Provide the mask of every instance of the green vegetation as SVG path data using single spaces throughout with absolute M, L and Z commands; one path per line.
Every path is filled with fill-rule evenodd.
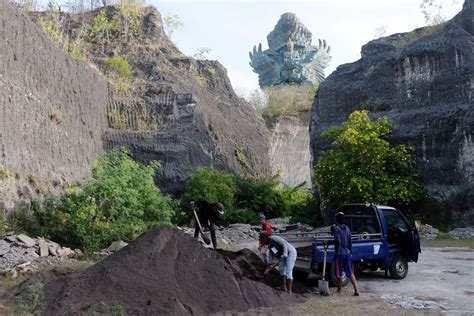
M 391 203 L 397 205 L 417 201 L 425 196 L 425 190 L 420 183 L 416 172 L 413 167 L 412 150 L 403 145 L 392 147 L 387 140 L 391 132 L 391 125 L 386 117 L 375 121 L 371 120 L 367 111 L 355 111 L 349 116 L 349 120 L 340 127 L 331 129 L 322 133 L 322 137 L 333 138 L 334 140 L 330 149 L 322 153 L 321 157 L 316 166 L 316 175 L 317 183 L 321 191 L 322 201 L 326 206 L 333 207 L 345 203 L 364 202 Z
M 192 56 L 192 57 L 196 59 L 201 60 L 207 59 L 207 55 L 210 53 L 211 49 L 206 47 L 202 47 L 204 48 L 198 48 Z M 210 68 L 212 69 L 216 70 L 214 68 Z
M 195 76 L 195 78 L 197 82 L 200 86 L 204 88 L 208 86 L 208 82 L 206 78 L 202 75 L 199 74 Z
M 169 14 L 163 18 L 163 22 L 168 36 L 171 39 L 173 33 L 178 30 L 182 29 L 184 25 L 182 21 L 180 20 L 179 16 L 175 14 L 171 15 Z
M 263 89 L 267 97 L 267 103 L 263 110 L 262 115 L 266 117 L 293 116 L 297 116 L 302 111 L 309 111 L 311 108 L 319 86 L 318 82 L 313 84 L 289 85 L 290 84 L 282 85 L 277 85 Z M 260 105 L 255 105 L 256 108 L 260 108 Z
M 236 147 L 234 151 L 234 154 L 236 158 L 240 164 L 242 168 L 246 173 L 250 171 L 250 166 L 248 162 L 247 156 L 244 148 L 243 145 L 240 145 Z
M 50 120 L 58 124 L 61 124 L 64 120 L 64 119 L 61 113 L 57 111 L 55 111 L 50 114 Z
M 169 224 L 174 210 L 175 203 L 170 197 L 163 195 L 155 185 L 153 178 L 160 164 L 153 162 L 146 167 L 132 160 L 127 150 L 113 150 L 98 162 L 93 171 L 93 177 L 84 183 L 71 187 L 66 195 L 60 198 L 48 197 L 43 204 L 33 203 L 30 208 L 16 213 L 15 220 L 16 226 L 35 236 L 42 236 L 69 246 L 89 250 L 96 250 L 109 245 L 113 241 L 121 239 L 128 241 L 133 240 L 142 233 L 157 224 Z
M 122 78 L 127 79 L 131 78 L 132 74 L 132 69 L 129 64 L 127 60 L 124 57 L 116 55 L 105 60 L 105 67 L 108 73 L 113 76 L 118 76 Z
M 402 35 L 397 39 L 391 42 L 391 43 L 397 50 L 401 50 L 406 47 L 410 44 L 423 37 L 437 33 L 443 30 L 447 23 L 443 22 L 442 23 L 431 25 L 421 28 L 415 29 L 414 31 L 406 33 Z
M 257 212 L 263 212 L 270 218 L 284 216 L 292 216 L 293 220 L 302 221 L 313 225 L 320 222 L 319 204 L 315 200 L 311 191 L 298 187 L 294 188 L 280 185 L 278 179 L 257 179 L 249 177 L 242 177 L 222 172 L 209 168 L 197 168 L 188 181 L 183 199 L 183 207 L 187 207 L 190 201 L 201 198 L 214 202 L 219 201 L 225 205 L 225 213 L 219 220 L 221 224 L 226 225 L 233 223 L 246 223 L 257 224 Z
M 0 235 L 2 235 L 10 231 L 10 226 L 8 222 L 7 215 L 6 211 L 1 211 L 0 214 Z
M 457 240 L 453 239 L 446 233 L 440 233 L 437 238 L 433 240 L 429 240 L 422 237 L 420 240 L 422 248 L 423 247 L 466 247 L 472 249 L 474 249 L 474 237 L 463 239 Z
M 38 315 L 42 315 L 43 313 L 45 301 L 43 286 L 42 282 L 36 281 L 26 286 L 25 290 L 16 296 L 15 302 L 16 312 L 21 315 L 28 314 Z
M 8 180 L 10 179 L 12 175 L 10 170 L 4 166 L 0 164 L 0 180 Z

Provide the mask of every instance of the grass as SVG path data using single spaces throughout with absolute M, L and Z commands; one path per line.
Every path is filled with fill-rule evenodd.
M 441 233 L 436 240 L 428 240 L 424 238 L 421 238 L 421 246 L 424 247 L 465 247 L 467 248 L 474 249 L 474 237 L 469 238 L 465 239 L 455 240 L 450 237 L 447 233 Z

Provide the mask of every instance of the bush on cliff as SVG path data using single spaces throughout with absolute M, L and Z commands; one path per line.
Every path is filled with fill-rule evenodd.
M 334 128 L 322 133 L 322 137 L 329 137 L 334 139 L 330 148 L 322 154 L 316 166 L 316 180 L 321 192 L 322 202 L 329 207 L 335 207 L 343 203 L 360 202 L 392 203 L 396 205 L 413 202 L 425 196 L 425 190 L 419 181 L 417 173 L 413 166 L 413 160 L 411 156 L 412 149 L 402 145 L 392 147 L 387 139 L 391 133 L 391 125 L 386 117 L 373 121 L 369 117 L 368 111 L 355 111 L 349 116 L 349 120 L 340 127 Z
M 154 183 L 154 175 L 159 165 L 155 161 L 146 167 L 134 161 L 126 150 L 114 150 L 101 159 L 94 168 L 92 178 L 82 184 L 72 187 L 65 196 L 58 198 L 49 197 L 43 204 L 33 203 L 31 208 L 18 213 L 16 217 L 16 225 L 32 234 L 42 236 L 73 247 L 84 248 L 88 250 L 96 250 L 109 245 L 112 241 L 121 239 L 126 241 L 135 239 L 142 233 L 157 224 L 169 224 L 175 205 L 174 201 L 169 197 L 162 194 Z

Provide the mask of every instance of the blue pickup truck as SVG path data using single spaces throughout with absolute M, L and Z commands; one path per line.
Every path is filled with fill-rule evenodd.
M 369 269 L 373 271 L 382 270 L 397 280 L 405 278 L 408 272 L 408 262 L 417 262 L 419 253 L 421 252 L 418 231 L 405 217 L 398 209 L 389 206 L 369 204 L 350 204 L 341 206 L 338 210 L 345 214 L 345 222 L 351 230 L 353 243 L 353 253 L 352 257 L 354 266 L 357 271 Z M 295 277 L 306 277 L 310 272 L 322 273 L 324 243 L 328 244 L 327 255 L 327 260 L 330 282 L 336 284 L 335 269 L 333 264 L 334 254 L 334 247 L 333 238 L 326 227 L 326 231 L 318 232 L 300 232 L 284 233 L 278 234 L 285 238 L 297 248 L 298 258 L 295 268 Z M 343 278 L 343 285 L 347 284 L 349 278 Z

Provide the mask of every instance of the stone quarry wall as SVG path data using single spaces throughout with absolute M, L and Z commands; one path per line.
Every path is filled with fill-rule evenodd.
M 159 186 L 163 191 L 175 194 L 182 193 L 186 181 L 196 166 L 207 166 L 243 175 L 262 176 L 269 175 L 270 171 L 268 148 L 269 133 L 261 116 L 244 100 L 236 95 L 227 76 L 226 70 L 218 61 L 197 60 L 183 55 L 168 38 L 163 29 L 160 13 L 153 7 L 143 8 L 140 20 L 138 34 L 127 39 L 112 34 L 106 42 L 90 42 L 86 53 L 87 59 L 92 61 L 98 68 L 106 73 L 105 60 L 113 55 L 119 55 L 125 58 L 133 69 L 133 77 L 130 83 L 132 92 L 127 96 L 113 95 L 107 107 L 107 115 L 109 127 L 104 137 L 105 149 L 126 146 L 138 162 L 147 163 L 153 160 L 161 160 L 161 167 L 155 178 Z M 112 6 L 80 15 L 63 15 L 66 28 L 75 28 L 83 23 L 91 24 L 95 16 L 104 10 L 109 17 L 120 16 L 120 10 Z M 34 14 L 32 18 L 36 19 L 42 14 Z
M 67 184 L 81 179 L 90 174 L 93 161 L 103 153 L 103 133 L 107 126 L 106 106 L 108 97 L 107 82 L 84 63 L 74 61 L 53 44 L 47 36 L 24 14 L 11 6 L 4 0 L 0 0 L 0 209 L 10 209 L 38 196 L 48 190 L 53 192 L 62 190 Z
M 307 187 L 311 187 L 311 155 L 310 148 L 309 125 L 310 111 L 300 112 L 299 117 L 286 116 L 273 119 L 266 119 L 266 123 L 271 135 L 270 142 L 270 162 L 272 169 L 272 174 L 280 174 L 282 183 L 291 186 L 301 185 L 304 181 Z
M 473 141 L 474 129 L 474 61 L 473 12 L 474 0 L 467 0 L 462 11 L 437 32 L 432 29 L 418 29 L 411 33 L 398 34 L 372 41 L 362 47 L 362 57 L 359 61 L 341 66 L 322 83 L 313 106 L 310 126 L 312 154 L 316 162 L 321 151 L 328 147 L 328 142 L 320 137 L 321 132 L 346 120 L 352 111 L 362 109 L 369 109 L 374 117 L 386 116 L 396 124 L 391 142 L 412 145 L 416 148 L 415 156 L 416 166 L 431 194 L 446 204 L 456 220 L 463 223 L 474 221 L 474 145 Z

